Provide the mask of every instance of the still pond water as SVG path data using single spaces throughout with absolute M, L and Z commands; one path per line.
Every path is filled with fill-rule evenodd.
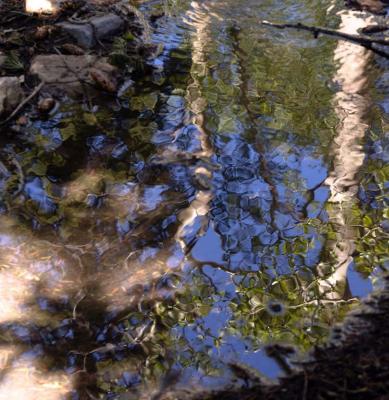
M 389 77 L 381 60 L 355 45 L 293 31 L 277 31 L 261 26 L 259 20 L 302 22 L 354 31 L 367 23 L 359 12 L 339 12 L 341 5 L 332 1 L 222 0 L 164 4 L 166 15 L 156 21 L 151 40 L 160 46 L 160 55 L 151 61 L 153 72 L 136 81 L 130 95 L 116 101 L 111 98 L 93 99 L 94 111 L 66 103 L 47 121 L 36 120 L 20 134 L 1 138 L 1 173 L 0 258 L 0 399 L 137 399 L 161 393 L 173 386 L 217 388 L 225 384 L 245 384 L 236 374 L 237 365 L 274 380 L 285 371 L 266 351 L 267 344 L 282 343 L 295 346 L 297 358 L 329 337 L 331 329 L 379 283 L 380 272 L 388 266 L 389 119 Z M 141 5 L 146 14 L 162 9 L 160 2 Z

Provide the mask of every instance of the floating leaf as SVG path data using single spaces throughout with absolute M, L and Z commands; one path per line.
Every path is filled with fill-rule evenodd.
M 46 165 L 40 161 L 36 161 L 30 169 L 29 172 L 30 172 L 38 176 L 45 176 L 47 171 L 47 165 Z
M 135 40 L 135 36 L 130 32 L 129 31 L 127 32 L 123 35 L 123 38 L 127 41 L 131 41 Z
M 83 115 L 83 119 L 85 123 L 89 126 L 95 126 L 98 122 L 95 114 L 89 113 L 84 113 Z
M 367 215 L 366 214 L 363 218 L 363 225 L 368 228 L 373 226 L 373 222 L 371 218 Z
M 61 134 L 63 141 L 65 141 L 71 137 L 72 137 L 75 135 L 76 131 L 75 125 L 73 123 L 69 123 L 66 127 L 61 129 Z
M 91 68 L 89 72 L 91 77 L 96 84 L 102 89 L 106 91 L 111 93 L 115 93 L 117 89 L 117 83 L 113 76 L 111 76 L 107 73 L 103 71 L 96 68 Z
M 232 116 L 228 115 L 222 115 L 220 118 L 218 128 L 218 132 L 224 132 L 222 133 L 229 132 L 234 132 L 236 129 L 235 119 Z
M 131 103 L 131 108 L 136 111 L 142 112 L 148 110 L 154 110 L 155 107 L 158 101 L 158 97 L 157 93 L 153 92 L 151 93 L 150 93 L 135 97 L 132 98 Z

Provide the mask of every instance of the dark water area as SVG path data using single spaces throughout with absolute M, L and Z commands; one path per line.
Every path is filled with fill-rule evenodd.
M 195 2 L 144 3 L 140 7 L 147 16 L 163 8 L 166 15 L 156 20 L 151 40 L 160 46 L 160 55 L 149 62 L 153 71 L 137 78 L 128 94 L 116 99 L 108 96 L 92 98 L 93 108 L 65 102 L 47 121 L 37 118 L 17 132 L 6 132 L 1 136 L 0 191 L 0 399 L 127 399 L 154 398 L 173 386 L 216 388 L 227 384 L 246 385 L 242 370 L 276 380 L 294 360 L 330 337 L 332 328 L 375 288 L 380 288 L 380 274 L 388 268 L 389 209 L 388 204 L 389 170 L 388 100 L 389 77 L 384 64 L 361 46 L 325 38 L 316 39 L 302 32 L 276 31 L 260 25 L 261 20 L 299 22 L 334 27 L 352 33 L 367 23 L 364 13 L 343 10 L 333 1 L 203 1 Z M 284 363 L 268 350 L 277 342 L 293 348 Z

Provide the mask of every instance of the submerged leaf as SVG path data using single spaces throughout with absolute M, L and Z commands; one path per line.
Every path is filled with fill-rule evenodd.
M 106 91 L 111 93 L 115 93 L 117 89 L 117 83 L 113 76 L 111 76 L 107 73 L 103 71 L 96 68 L 91 68 L 89 72 L 91 77 L 96 84 L 102 89 Z
M 86 124 L 90 126 L 95 126 L 98 122 L 95 114 L 89 113 L 84 113 L 83 115 L 83 119 Z
M 136 111 L 142 112 L 148 110 L 154 110 L 156 106 L 158 101 L 158 97 L 157 93 L 153 92 L 152 93 L 144 94 L 140 96 L 134 97 L 132 99 L 131 104 L 131 108 Z
M 73 123 L 69 123 L 66 127 L 61 129 L 60 132 L 61 132 L 62 140 L 65 141 L 71 137 L 72 137 L 75 135 L 76 131 L 75 125 Z
M 47 165 L 46 165 L 40 161 L 38 161 L 29 169 L 31 170 L 29 171 L 38 176 L 45 176 L 47 171 Z

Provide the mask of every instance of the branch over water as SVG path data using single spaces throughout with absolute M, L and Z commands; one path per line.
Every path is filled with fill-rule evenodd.
M 316 39 L 320 34 L 322 34 L 334 37 L 338 39 L 345 40 L 358 44 L 371 50 L 377 54 L 386 58 L 389 58 L 389 53 L 376 48 L 374 45 L 389 46 L 389 38 L 376 38 L 370 37 L 366 35 L 358 35 L 346 33 L 335 29 L 313 26 L 305 25 L 301 23 L 291 24 L 283 24 L 275 23 L 264 20 L 260 22 L 262 25 L 269 26 L 279 29 L 283 29 L 288 28 L 293 29 L 304 30 L 312 33 Z

